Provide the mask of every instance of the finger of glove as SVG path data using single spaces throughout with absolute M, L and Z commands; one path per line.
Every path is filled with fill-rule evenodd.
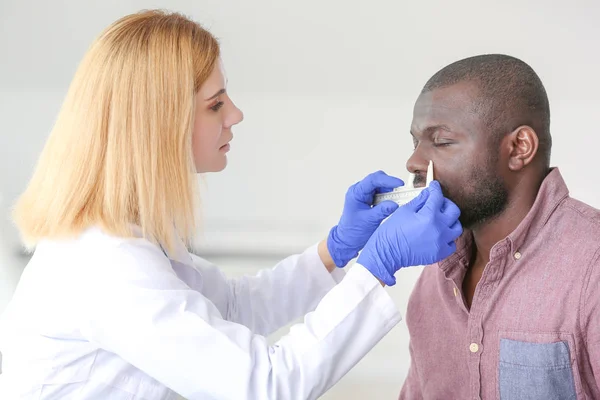
M 462 234 L 463 230 L 462 226 L 459 221 L 456 221 L 455 224 L 450 227 L 443 227 L 440 233 L 440 240 L 445 243 L 452 242 L 458 239 Z
M 420 192 L 418 196 L 413 199 L 408 203 L 403 206 L 402 207 L 402 208 L 406 207 L 414 212 L 419 212 L 426 203 L 429 198 L 430 194 L 429 190 L 424 189 Z
M 400 179 L 386 174 L 382 171 L 378 171 L 369 175 L 364 179 L 356 184 L 353 191 L 356 199 L 365 202 L 372 202 L 372 198 L 374 193 L 393 189 L 404 185 L 404 182 Z
M 370 221 L 377 222 L 379 223 L 396 211 L 399 207 L 399 205 L 392 201 L 384 201 L 371 209 L 368 213 L 369 213 Z
M 464 230 L 463 229 L 462 225 L 458 219 L 449 229 L 449 233 L 450 237 L 449 239 L 453 241 L 457 239 L 462 235 Z
M 447 226 L 452 226 L 459 218 L 461 213 L 459 208 L 450 199 L 444 198 L 443 204 L 440 217 L 441 221 Z
M 440 261 L 448 257 L 454 253 L 455 253 L 456 249 L 456 242 L 452 241 L 445 244 L 440 252 Z
M 432 181 L 428 188 L 424 189 L 423 192 L 428 191 L 429 195 L 425 203 L 419 211 L 420 214 L 428 214 L 433 216 L 440 212 L 445 199 L 443 196 L 440 185 L 437 181 Z

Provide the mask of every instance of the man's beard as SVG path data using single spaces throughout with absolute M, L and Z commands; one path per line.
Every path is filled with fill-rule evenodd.
M 450 189 L 440 182 L 444 195 L 458 206 L 461 212 L 459 220 L 465 229 L 472 229 L 492 219 L 502 213 L 506 208 L 508 201 L 508 192 L 501 177 L 493 172 L 494 164 L 490 163 L 479 170 L 473 170 L 470 177 L 468 187 L 464 188 L 455 188 Z

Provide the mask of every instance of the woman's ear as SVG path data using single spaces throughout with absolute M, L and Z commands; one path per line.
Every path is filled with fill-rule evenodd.
M 519 171 L 532 162 L 536 155 L 539 147 L 539 138 L 535 131 L 529 126 L 524 125 L 517 128 L 507 136 L 509 149 L 508 166 L 511 171 Z

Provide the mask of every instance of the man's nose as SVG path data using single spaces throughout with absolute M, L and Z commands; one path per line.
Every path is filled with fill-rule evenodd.
M 407 161 L 406 166 L 408 171 L 413 174 L 418 175 L 423 174 L 424 176 L 427 172 L 429 162 L 428 158 L 424 156 L 423 152 L 417 147 Z

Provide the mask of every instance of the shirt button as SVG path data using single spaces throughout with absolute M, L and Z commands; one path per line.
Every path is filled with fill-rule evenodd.
M 478 344 L 474 343 L 472 343 L 469 348 L 469 350 L 473 353 L 477 353 L 479 349 L 479 348 Z
M 517 260 L 519 260 L 521 257 L 522 256 L 520 252 L 518 252 L 518 251 L 514 253 L 514 258 Z

